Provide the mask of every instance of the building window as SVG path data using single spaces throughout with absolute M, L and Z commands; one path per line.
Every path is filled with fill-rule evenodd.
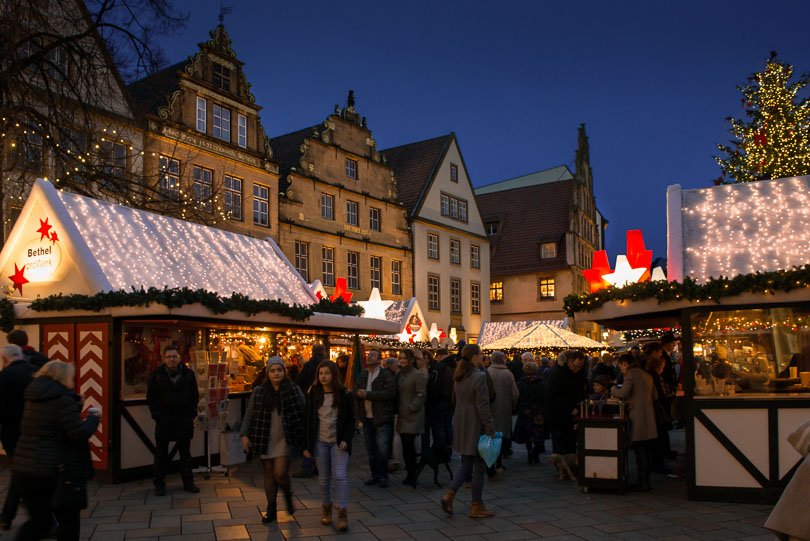
M 324 286 L 335 286 L 334 261 L 334 255 L 335 253 L 334 248 L 328 247 L 322 247 L 322 281 Z
M 402 275 L 402 262 L 398 260 L 392 260 L 391 274 L 392 294 L 397 295 L 402 295 L 401 273 Z
M 242 188 L 243 180 L 229 175 L 224 175 L 224 207 L 225 211 L 230 218 L 236 220 L 242 220 L 242 198 Z
M 440 277 L 437 275 L 428 275 L 428 306 L 429 310 L 440 310 Z
M 347 252 L 347 283 L 349 289 L 359 289 L 359 254 L 356 252 Z
M 541 258 L 545 259 L 552 258 L 556 258 L 556 243 L 541 243 Z
M 215 104 L 213 107 L 213 136 L 218 139 L 227 142 L 231 141 L 230 133 L 231 129 L 231 114 L 230 110 Z
M 495 302 L 499 302 L 503 301 L 503 281 L 494 281 L 490 283 L 490 301 Z
M 480 284 L 476 282 L 471 282 L 470 297 L 471 295 L 471 314 L 480 314 Z
M 213 171 L 209 169 L 195 165 L 193 169 L 193 177 L 192 192 L 194 200 L 199 206 L 207 212 L 213 212 Z
M 486 233 L 488 236 L 497 235 L 499 232 L 499 226 L 498 222 L 489 222 L 485 224 Z
M 321 214 L 323 219 L 330 220 L 334 220 L 334 196 L 327 194 L 322 193 L 321 198 Z
M 461 313 L 461 280 L 457 279 L 450 279 L 450 296 L 451 312 L 456 314 Z
M 196 104 L 196 128 L 198 132 L 206 133 L 207 129 L 207 107 L 206 100 L 201 97 L 197 97 Z
M 442 193 L 440 196 L 440 209 L 442 216 L 446 216 L 466 223 L 468 219 L 468 205 L 467 201 L 447 194 Z
M 455 164 L 450 163 L 450 180 L 457 183 L 458 181 L 458 166 Z
M 309 256 L 308 251 L 309 245 L 305 242 L 295 241 L 295 268 L 304 280 L 304 281 L 309 282 L 308 270 Z
M 166 197 L 174 200 L 179 199 L 180 187 L 180 161 L 161 154 L 159 158 L 160 178 L 160 192 Z
M 428 258 L 435 259 L 439 259 L 439 240 L 437 234 L 428 233 L 427 238 L 427 252 Z
M 538 299 L 554 299 L 555 295 L 555 278 L 540 278 L 538 285 Z
M 213 83 L 215 87 L 226 91 L 230 91 L 231 69 L 216 63 L 213 63 Z
M 348 159 L 348 157 L 345 161 L 345 169 L 346 177 L 354 180 L 358 180 L 357 162 L 356 160 Z
M 238 146 L 245 148 L 247 147 L 247 116 L 240 114 L 237 115 L 238 121 Z
M 25 169 L 30 173 L 43 174 L 45 165 L 43 137 L 30 126 L 28 126 L 27 133 L 25 137 L 24 146 Z
M 359 226 L 358 207 L 358 203 L 353 201 L 347 201 L 346 212 L 346 220 L 347 224 L 355 226 Z
M 371 286 L 373 288 L 378 288 L 378 290 L 382 290 L 381 275 L 382 260 L 381 257 L 375 256 L 370 256 L 370 264 Z
M 102 141 L 99 149 L 103 172 L 108 175 L 119 176 L 123 176 L 128 170 L 127 162 L 128 152 L 128 148 L 126 144 L 118 142 L 108 141 Z
M 458 219 L 463 222 L 467 222 L 467 202 L 463 200 L 459 200 L 458 215 Z
M 452 218 L 457 219 L 458 217 L 458 199 L 451 197 L 450 199 L 450 203 L 449 216 Z
M 454 239 L 450 239 L 450 259 L 451 263 L 456 264 L 460 264 L 460 260 L 461 244 L 459 240 Z
M 441 215 L 445 216 L 449 216 L 449 196 L 446 194 L 440 194 L 440 205 Z
M 269 188 L 259 184 L 253 184 L 253 206 L 254 224 L 264 226 L 269 226 Z
M 477 245 L 470 245 L 470 263 L 471 267 L 476 269 L 480 268 L 480 247 Z
M 381 210 L 378 208 L 370 207 L 369 212 L 369 229 L 373 231 L 381 231 Z

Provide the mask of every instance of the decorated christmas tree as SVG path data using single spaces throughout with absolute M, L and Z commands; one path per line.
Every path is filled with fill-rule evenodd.
M 794 66 L 778 61 L 776 52 L 772 52 L 763 70 L 750 76 L 747 83 L 738 87 L 742 95 L 741 102 L 746 118 L 740 119 L 729 118 L 733 138 L 728 145 L 717 145 L 723 156 L 714 156 L 723 171 L 723 175 L 716 183 L 733 182 L 746 182 L 810 174 L 810 100 L 799 95 L 810 80 L 807 74 L 792 82 Z

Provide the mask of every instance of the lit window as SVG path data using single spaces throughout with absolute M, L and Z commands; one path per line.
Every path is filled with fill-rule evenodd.
M 346 177 L 355 180 L 359 179 L 358 178 L 357 165 L 357 161 L 347 158 L 345 162 L 345 169 Z
M 470 292 L 471 296 L 471 314 L 480 314 L 480 284 L 476 282 L 471 282 L 471 288 Z
M 457 279 L 450 279 L 450 295 L 451 313 L 461 313 L 461 280 Z
M 428 308 L 431 310 L 440 310 L 440 277 L 436 275 L 428 275 Z
M 176 200 L 179 199 L 180 185 L 180 161 L 169 157 L 161 155 L 159 159 L 160 177 L 160 191 L 167 198 Z
M 204 133 L 207 131 L 207 115 L 206 100 L 201 97 L 197 97 L 196 104 L 196 127 L 197 131 Z
M 402 293 L 401 278 L 402 262 L 398 260 L 392 260 L 391 275 L 392 290 L 392 294 L 397 295 L 401 295 Z
M 231 114 L 230 110 L 215 104 L 213 107 L 213 136 L 218 139 L 227 142 L 231 141 L 230 133 L 231 129 Z
M 373 231 L 381 231 L 381 210 L 378 208 L 370 207 L 369 212 L 369 229 Z
M 503 301 L 503 281 L 493 281 L 490 285 L 490 301 L 497 302 Z
M 334 248 L 326 247 L 322 247 L 322 281 L 324 286 L 335 286 L 334 261 Z
M 439 259 L 439 244 L 438 235 L 430 233 L 428 233 L 427 238 L 427 252 L 428 258 L 435 259 Z
M 359 254 L 356 252 L 347 252 L 347 286 L 351 289 L 359 289 Z
M 470 245 L 470 260 L 471 268 L 480 268 L 480 247 L 477 245 Z
M 321 214 L 323 219 L 330 220 L 334 220 L 334 196 L 327 194 L 321 194 Z
M 456 264 L 460 264 L 460 259 L 461 245 L 460 241 L 455 239 L 450 239 L 450 259 L 451 263 Z
M 540 278 L 538 285 L 538 299 L 554 299 L 555 295 L 555 278 Z
M 308 260 L 309 256 L 308 251 L 309 245 L 305 242 L 295 241 L 295 268 L 304 280 L 304 281 L 309 282 L 308 269 Z
M 193 179 L 192 190 L 194 201 L 207 212 L 213 212 L 213 171 L 209 169 L 195 165 L 193 169 Z
M 270 191 L 268 187 L 254 183 L 253 190 L 253 204 L 254 224 L 264 226 L 269 226 L 269 195 Z
M 377 288 L 382 292 L 381 275 L 382 259 L 378 256 L 370 256 L 370 264 L 371 286 L 373 288 Z
M 541 258 L 545 259 L 552 258 L 556 258 L 556 243 L 543 243 L 541 246 Z
M 242 220 L 242 188 L 243 180 L 229 175 L 224 175 L 224 207 L 225 211 L 230 218 L 236 220 Z
M 358 203 L 353 201 L 347 201 L 346 214 L 346 218 L 347 224 L 355 226 L 359 226 L 358 207 Z
M 238 113 L 238 146 L 245 148 L 247 147 L 247 116 Z

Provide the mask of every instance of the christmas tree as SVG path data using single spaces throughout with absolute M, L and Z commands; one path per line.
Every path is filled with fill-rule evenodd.
M 810 174 L 810 100 L 799 96 L 800 91 L 810 82 L 808 75 L 802 75 L 795 82 L 791 82 L 794 66 L 778 61 L 776 52 L 772 52 L 764 70 L 749 77 L 747 84 L 737 86 L 743 96 L 741 102 L 746 116 L 743 120 L 729 117 L 733 138 L 728 145 L 717 145 L 724 156 L 714 156 L 723 171 L 723 176 L 716 183 L 731 182 L 746 182 Z

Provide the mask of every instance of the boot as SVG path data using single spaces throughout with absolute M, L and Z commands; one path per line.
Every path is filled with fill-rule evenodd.
M 339 532 L 344 532 L 348 530 L 347 508 L 336 508 L 338 516 L 338 526 L 337 528 Z
M 455 497 L 455 493 L 452 489 L 448 489 L 447 493 L 441 498 L 441 506 L 444 512 L 449 515 L 453 515 L 453 502 Z
M 266 514 L 262 517 L 261 522 L 264 524 L 275 522 L 277 517 L 277 510 L 276 505 L 268 505 Z
M 332 504 L 322 504 L 322 512 L 321 525 L 330 525 L 332 521 Z
M 293 493 L 288 490 L 284 490 L 284 497 L 287 509 L 287 513 L 292 516 L 295 512 L 293 500 Z
M 488 518 L 494 516 L 494 512 L 488 511 L 482 502 L 471 502 L 469 517 L 472 518 Z

